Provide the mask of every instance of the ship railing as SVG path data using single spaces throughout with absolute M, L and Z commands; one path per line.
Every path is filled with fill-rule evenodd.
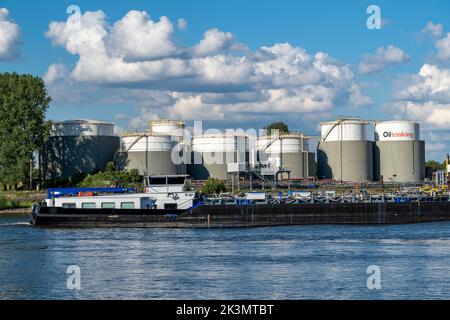
M 450 201 L 449 196 L 420 196 L 416 195 L 412 196 L 385 194 L 373 195 L 353 194 L 351 195 L 346 195 L 331 197 L 333 196 L 321 196 L 313 195 L 306 197 L 282 197 L 268 196 L 266 201 L 258 201 L 242 198 L 231 198 L 227 197 L 213 198 L 206 198 L 204 204 L 207 205 L 235 205 L 242 206 L 246 205 L 271 204 L 280 204 L 284 203 L 289 204 L 307 204 L 342 203 L 399 203 L 418 202 L 422 201 L 429 202 L 435 202 Z
M 47 199 L 53 199 L 58 197 L 69 196 L 77 196 L 84 193 L 135 193 L 137 189 L 133 188 L 51 188 L 47 190 Z

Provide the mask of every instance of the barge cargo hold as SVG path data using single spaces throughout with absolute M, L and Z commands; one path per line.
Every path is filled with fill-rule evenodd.
M 450 196 L 429 197 L 421 195 L 404 196 L 355 194 L 348 196 L 336 197 L 335 192 L 325 192 L 323 196 L 304 191 L 290 191 L 287 196 L 279 192 L 278 197 L 270 196 L 263 192 L 248 192 L 244 198 L 225 194 L 211 198 L 200 196 L 186 188 L 186 175 L 176 176 L 155 176 L 146 178 L 144 194 L 133 189 L 115 188 L 79 188 L 49 189 L 46 201 L 33 207 L 32 222 L 34 226 L 65 227 L 120 227 L 143 228 L 213 228 L 252 227 L 319 224 L 356 224 L 363 225 L 412 223 L 450 220 Z
M 233 205 L 204 205 L 185 210 L 123 209 L 81 209 L 34 206 L 31 223 L 36 226 L 65 227 L 111 227 L 152 228 L 215 228 L 276 226 L 322 224 L 341 224 L 368 225 L 397 224 L 442 221 L 450 221 L 450 201 L 424 202 L 416 202 L 342 203 L 304 204 L 291 204 Z

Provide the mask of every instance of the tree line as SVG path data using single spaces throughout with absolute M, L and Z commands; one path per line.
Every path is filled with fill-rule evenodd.
M 0 73 L 0 190 L 30 187 L 30 178 L 33 173 L 35 155 L 43 152 L 45 147 L 45 142 L 48 138 L 50 133 L 51 123 L 46 120 L 46 112 L 52 99 L 48 94 L 44 81 L 40 78 L 32 75 L 26 74 L 21 75 L 16 73 Z

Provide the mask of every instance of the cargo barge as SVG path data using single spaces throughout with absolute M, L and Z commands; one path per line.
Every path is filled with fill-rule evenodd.
M 180 176 L 148 178 L 144 193 L 138 193 L 129 189 L 51 189 L 45 203 L 37 204 L 33 207 L 32 222 L 34 226 L 50 227 L 147 228 L 213 228 L 254 227 L 321 224 L 340 224 L 375 225 L 446 221 L 450 221 L 450 202 L 448 196 L 437 197 L 417 196 L 369 196 L 354 195 L 347 197 L 337 197 L 328 195 L 320 197 L 304 192 L 293 192 L 286 196 L 269 197 L 264 193 L 249 193 L 244 197 L 223 196 L 210 198 L 200 197 L 194 192 L 185 190 L 185 176 Z

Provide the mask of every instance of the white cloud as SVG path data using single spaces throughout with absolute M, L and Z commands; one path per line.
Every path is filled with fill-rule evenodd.
M 428 22 L 427 24 L 417 35 L 419 42 L 423 40 L 423 38 L 427 36 L 431 36 L 432 40 L 433 40 L 436 51 L 435 55 L 433 57 L 435 61 L 439 63 L 444 62 L 450 62 L 450 33 L 444 34 L 444 28 L 442 24 L 435 24 L 432 22 Z
M 445 150 L 446 149 L 446 145 L 442 143 L 427 143 L 426 146 L 426 151 L 429 152 L 441 152 Z
M 115 97 L 121 101 L 133 102 L 141 110 L 138 118 L 131 120 L 134 127 L 150 116 L 173 117 L 187 119 L 228 119 L 245 114 L 255 116 L 277 113 L 295 114 L 328 112 L 343 106 L 359 107 L 372 104 L 371 99 L 363 94 L 350 66 L 340 63 L 322 52 L 311 55 L 299 47 L 294 47 L 288 43 L 265 46 L 253 51 L 238 42 L 233 34 L 215 29 L 207 30 L 200 41 L 191 47 L 180 47 L 172 41 L 173 25 L 165 16 L 155 23 L 146 12 L 131 11 L 120 20 L 110 25 L 102 11 L 71 15 L 66 22 L 52 22 L 46 35 L 54 45 L 63 47 L 70 53 L 79 57 L 72 71 L 58 64 L 51 65 L 45 76 L 51 95 L 63 86 L 63 81 L 54 81 L 63 74 L 73 93 L 77 93 L 76 84 L 80 87 L 84 86 L 90 90 L 98 89 L 105 92 L 104 96 Z M 146 101 L 141 100 L 140 96 L 146 96 Z
M 435 65 L 424 64 L 417 75 L 408 77 L 400 82 L 398 90 L 395 96 L 395 100 L 391 106 L 393 111 L 395 111 L 398 115 L 422 122 L 426 128 L 437 130 L 445 130 L 449 128 L 450 124 L 450 69 L 442 69 Z
M 445 154 L 448 153 L 448 148 L 446 144 L 438 142 L 428 142 L 429 141 L 434 141 L 432 140 L 427 140 L 427 143 L 425 145 L 426 160 L 434 159 L 440 161 L 443 159 Z
M 136 11 L 130 11 L 119 21 L 115 23 L 111 32 L 111 39 L 113 48 L 118 56 L 123 56 L 125 60 L 146 60 L 162 58 L 171 56 L 175 56 L 180 53 L 180 49 L 172 42 L 173 26 L 168 18 L 164 16 L 160 18 L 159 22 L 154 22 L 146 12 Z
M 233 34 L 229 32 L 223 32 L 217 29 L 210 29 L 204 33 L 203 38 L 193 49 L 193 55 L 197 57 L 202 57 L 224 53 L 231 51 L 241 50 L 245 47 L 237 42 Z
M 21 54 L 20 49 L 20 43 L 21 45 L 20 36 L 20 27 L 14 22 L 10 18 L 8 9 L 4 8 L 0 8 L 0 60 L 13 60 L 19 58 Z
M 69 72 L 64 64 L 59 63 L 55 63 L 55 64 L 50 65 L 47 71 L 44 75 L 43 78 L 47 85 L 51 85 L 55 83 L 55 81 L 61 80 L 62 79 L 63 80 L 68 77 L 69 73 Z
M 187 22 L 184 18 L 180 18 L 179 20 L 178 18 L 177 26 L 180 31 L 182 31 L 186 30 L 187 26 Z
M 447 33 L 445 37 L 436 41 L 435 46 L 437 50 L 437 59 L 443 61 L 450 61 L 450 33 Z
M 443 36 L 444 30 L 442 25 L 430 22 L 421 30 L 420 34 L 432 36 L 437 51 L 434 55 L 430 56 L 430 62 L 426 63 L 422 66 L 417 74 L 404 76 L 398 80 L 394 89 L 395 93 L 392 101 L 384 106 L 384 111 L 391 114 L 396 118 L 413 120 L 421 123 L 421 137 L 427 141 L 426 148 L 426 155 L 427 159 L 441 159 L 444 150 L 450 148 L 450 70 L 446 62 L 450 61 L 450 33 Z
M 423 36 L 428 35 L 429 35 L 436 38 L 441 36 L 443 32 L 443 26 L 440 24 L 434 24 L 433 22 L 429 21 L 426 25 L 420 32 Z
M 375 54 L 366 54 L 363 59 L 359 66 L 359 70 L 361 74 L 369 74 L 383 71 L 385 69 L 390 66 L 406 63 L 410 61 L 410 57 L 401 49 L 392 45 L 390 45 L 386 48 L 381 47 L 377 49 Z
M 425 64 L 420 70 L 417 76 L 414 76 L 406 80 L 402 88 L 397 92 L 396 97 L 397 100 L 402 100 L 420 102 L 426 102 L 430 101 L 440 103 L 450 103 L 450 69 L 442 69 L 435 65 Z

